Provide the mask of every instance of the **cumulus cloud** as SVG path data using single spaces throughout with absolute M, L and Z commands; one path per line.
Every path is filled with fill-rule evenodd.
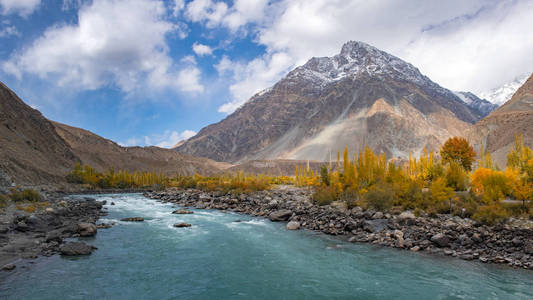
M 533 69 L 533 57 L 527 53 L 533 53 L 533 39 L 528 39 L 533 23 L 533 1 L 485 1 L 481 0 L 467 1 L 456 0 L 444 1 L 402 1 L 318 0 L 314 1 L 300 0 L 267 3 L 268 18 L 246 20 L 253 28 L 255 41 L 267 49 L 263 56 L 232 69 L 243 74 L 234 76 L 235 83 L 229 87 L 234 99 L 220 110 L 230 113 L 235 105 L 243 102 L 242 97 L 249 98 L 255 92 L 278 80 L 289 70 L 304 63 L 313 56 L 331 56 L 338 53 L 343 43 L 349 40 L 361 40 L 391 53 L 417 66 L 423 73 L 443 86 L 451 89 L 479 92 L 491 89 L 512 80 L 518 75 Z M 257 65 L 269 65 L 274 56 L 284 56 L 286 70 L 279 70 L 261 87 L 251 90 L 248 77 L 262 77 L 253 71 L 264 72 Z M 208 14 L 198 14 L 204 23 L 228 27 L 227 13 L 220 19 L 210 19 Z M 221 60 L 218 66 L 222 68 L 227 61 Z
M 292 58 L 285 53 L 280 52 L 255 59 L 247 63 L 232 62 L 229 58 L 223 57 L 219 63 L 215 67 L 220 74 L 232 74 L 235 83 L 229 86 L 230 92 L 234 99 L 218 108 L 218 112 L 230 113 L 247 101 L 250 96 L 274 84 L 286 71 L 293 63 Z
M 207 45 L 200 44 L 198 43 L 194 43 L 192 47 L 193 50 L 198 56 L 211 55 L 213 51 L 213 49 Z
M 56 80 L 57 85 L 89 90 L 111 85 L 129 93 L 144 87 L 144 82 L 151 88 L 167 88 L 187 92 L 196 92 L 204 90 L 200 80 L 201 74 L 199 68 L 187 66 L 177 66 L 169 55 L 169 48 L 166 41 L 167 35 L 181 32 L 179 26 L 166 20 L 167 10 L 162 1 L 140 0 L 132 1 L 120 0 L 110 1 L 96 0 L 89 4 L 82 6 L 78 13 L 78 24 L 54 26 L 47 29 L 43 35 L 22 51 L 14 54 L 2 64 L 4 71 L 12 74 L 20 78 L 23 74 L 32 74 L 44 79 Z
M 161 134 L 154 134 L 150 136 L 144 136 L 140 138 L 136 137 L 131 138 L 124 142 L 119 143 L 120 145 L 125 146 L 155 146 L 163 148 L 172 148 L 180 142 L 190 138 L 197 134 L 196 132 L 191 130 L 186 130 L 180 133 L 176 131 L 167 130 Z
M 224 26 L 234 31 L 251 22 L 257 22 L 261 20 L 265 17 L 265 9 L 268 3 L 268 0 L 235 0 L 232 6 L 230 8 L 224 1 L 200 0 L 194 0 L 187 4 L 186 11 L 186 15 L 191 21 L 200 22 L 205 22 L 207 27 L 212 28 L 218 26 Z
M 0 6 L 2 15 L 16 14 L 25 17 L 33 13 L 37 8 L 40 4 L 41 0 L 0 0 Z

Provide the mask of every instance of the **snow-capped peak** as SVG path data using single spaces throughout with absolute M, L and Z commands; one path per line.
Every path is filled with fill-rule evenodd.
M 520 76 L 516 77 L 513 81 L 507 83 L 500 87 L 491 90 L 487 92 L 484 92 L 479 94 L 481 98 L 484 98 L 493 103 L 499 105 L 503 104 L 510 99 L 517 90 L 523 85 L 530 75 L 530 73 L 525 73 Z

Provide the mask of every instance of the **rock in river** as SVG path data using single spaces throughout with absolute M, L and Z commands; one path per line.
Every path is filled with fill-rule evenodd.
M 79 223 L 78 226 L 78 234 L 79 232 L 80 236 L 85 237 L 94 236 L 97 232 L 97 228 L 95 224 L 89 223 Z
M 269 219 L 274 222 L 279 221 L 287 221 L 292 215 L 292 211 L 284 209 L 282 210 L 280 210 L 273 212 L 269 215 Z
M 300 227 L 300 223 L 296 221 L 292 221 L 290 222 L 286 225 L 286 229 L 289 230 L 298 230 Z
M 445 247 L 449 246 L 449 238 L 445 235 L 441 233 L 440 233 L 431 237 L 431 241 L 440 247 Z
M 128 217 L 130 218 L 125 218 L 121 219 L 121 221 L 132 222 L 140 222 L 144 221 L 144 218 L 140 217 Z
M 173 225 L 174 227 L 179 228 L 187 227 L 191 227 L 192 225 L 188 223 L 177 223 Z
M 176 210 L 171 213 L 173 214 L 193 214 L 194 212 L 189 210 L 179 209 L 181 210 Z
M 70 242 L 61 246 L 60 249 L 61 254 L 66 256 L 70 256 L 87 255 L 91 254 L 93 250 L 98 248 L 88 245 L 82 242 Z

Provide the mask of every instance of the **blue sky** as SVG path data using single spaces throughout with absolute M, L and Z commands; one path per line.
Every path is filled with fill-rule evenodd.
M 527 38 L 533 25 L 533 1 L 436 1 L 260 0 L 197 0 L 191 1 L 127 0 L 0 0 L 0 80 L 10 87 L 27 103 L 38 109 L 50 119 L 86 129 L 125 145 L 155 145 L 169 147 L 199 131 L 202 127 L 221 120 L 254 94 L 272 85 L 291 69 L 313 56 L 330 56 L 336 54 L 343 43 L 349 40 L 362 40 L 410 62 L 431 78 L 447 88 L 481 93 L 504 84 L 533 69 L 533 39 Z

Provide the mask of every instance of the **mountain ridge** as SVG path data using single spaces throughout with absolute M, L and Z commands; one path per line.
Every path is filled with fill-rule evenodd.
M 307 63 L 291 71 L 272 87 L 254 95 L 251 99 L 223 120 L 205 127 L 196 135 L 176 147 L 177 151 L 210 158 L 219 161 L 238 163 L 248 160 L 277 159 L 308 159 L 320 161 L 326 160 L 331 152 L 341 151 L 346 144 L 356 153 L 366 144 L 391 156 L 406 156 L 410 152 L 421 152 L 425 147 L 435 149 L 449 136 L 458 135 L 486 114 L 475 107 L 469 106 L 453 92 L 442 87 L 432 81 L 411 64 L 365 43 L 350 41 L 343 46 L 339 54 L 332 57 L 311 58 Z M 417 125 L 410 117 L 414 117 L 423 127 Z M 330 137 L 326 142 L 320 135 Z M 367 115 L 368 110 L 373 110 L 373 114 Z M 379 104 L 373 107 L 379 99 Z

